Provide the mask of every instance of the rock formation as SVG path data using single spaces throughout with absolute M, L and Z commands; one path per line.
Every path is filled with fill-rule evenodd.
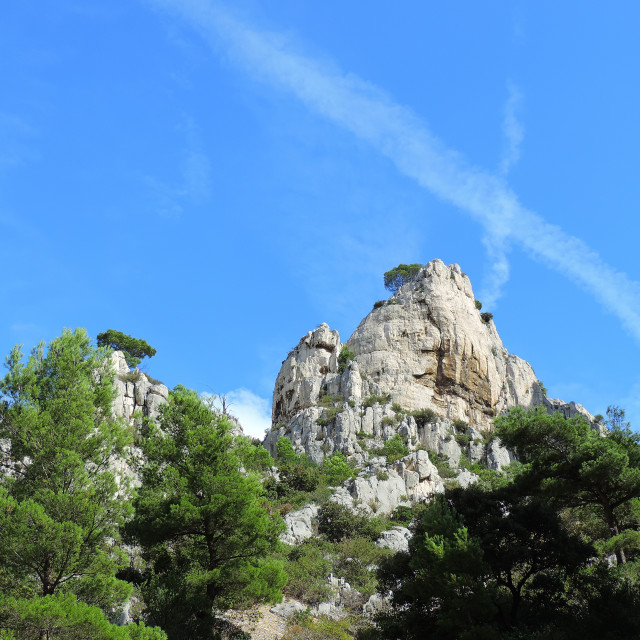
M 303 337 L 285 360 L 276 381 L 273 400 L 272 428 L 264 443 L 274 453 L 277 440 L 283 436 L 290 438 L 295 448 L 319 462 L 337 450 L 344 454 L 359 468 L 366 467 L 355 480 L 345 483 L 334 498 L 341 502 L 374 503 L 385 512 L 396 507 L 401 495 L 410 500 L 423 499 L 442 489 L 442 483 L 426 452 L 418 463 L 406 458 L 397 465 L 385 465 L 374 459 L 386 441 L 400 433 L 410 450 L 423 449 L 444 456 L 455 469 L 463 455 L 497 469 L 512 461 L 511 455 L 491 436 L 494 417 L 513 407 L 545 406 L 551 411 L 561 410 L 567 417 L 580 413 L 593 423 L 593 417 L 581 406 L 547 398 L 530 364 L 505 350 L 492 320 L 479 312 L 469 279 L 456 264 L 448 266 L 436 259 L 423 267 L 413 280 L 401 287 L 389 300 L 377 302 L 345 344 L 355 356 L 345 367 L 340 365 L 339 356 L 343 347 L 338 332 L 323 324 Z M 423 474 L 411 466 L 428 464 L 434 468 Z M 471 476 L 458 475 L 460 484 L 474 481 Z
M 121 417 L 133 422 L 135 414 L 153 418 L 157 415 L 159 406 L 166 401 L 169 391 L 165 385 L 156 381 L 150 380 L 146 374 L 137 370 L 130 371 L 122 351 L 114 351 L 111 356 L 112 365 L 116 374 L 114 382 L 117 394 L 113 404 L 113 412 L 116 417 Z

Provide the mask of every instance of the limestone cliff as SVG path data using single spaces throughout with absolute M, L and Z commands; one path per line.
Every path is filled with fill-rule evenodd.
M 368 463 L 373 451 L 398 432 L 412 448 L 422 448 L 444 454 L 456 466 L 463 452 L 472 460 L 483 460 L 495 469 L 510 461 L 510 455 L 490 438 L 494 417 L 516 406 L 529 407 L 541 404 L 570 416 L 578 412 L 593 420 L 582 406 L 546 398 L 530 364 L 505 350 L 492 319 L 485 321 L 477 308 L 470 281 L 457 265 L 446 266 L 441 260 L 434 260 L 423 267 L 413 280 L 400 288 L 389 300 L 377 303 L 346 343 L 355 356 L 343 372 L 339 370 L 338 357 L 343 346 L 338 332 L 323 324 L 307 334 L 285 360 L 276 381 L 273 400 L 273 427 L 264 443 L 272 451 L 279 436 L 288 436 L 299 451 L 304 451 L 317 461 L 336 450 L 342 451 L 360 466 Z M 463 421 L 467 426 L 464 437 L 456 433 Z M 410 415 L 421 408 L 431 410 L 417 415 Z
M 167 400 L 169 390 L 164 384 L 151 380 L 144 372 L 130 371 L 122 351 L 114 351 L 111 356 L 112 365 L 116 374 L 114 382 L 116 390 L 116 397 L 113 404 L 113 412 L 116 418 L 124 418 L 129 421 L 133 421 L 135 414 L 152 418 L 156 417 L 159 406 Z

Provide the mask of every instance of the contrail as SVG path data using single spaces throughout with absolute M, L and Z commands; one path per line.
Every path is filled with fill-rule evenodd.
M 390 159 L 400 171 L 443 200 L 456 206 L 485 227 L 485 243 L 495 239 L 524 247 L 530 255 L 551 267 L 592 294 L 605 309 L 619 318 L 626 329 L 640 342 L 640 284 L 606 263 L 580 239 L 570 235 L 523 206 L 500 174 L 495 175 L 468 164 L 461 155 L 446 147 L 410 109 L 396 103 L 380 90 L 353 75 L 294 51 L 282 36 L 254 28 L 231 17 L 220 5 L 204 0 L 152 0 L 154 4 L 178 11 L 217 48 L 223 43 L 231 57 L 249 73 L 291 92 L 311 110 L 351 132 Z M 505 278 L 505 254 L 501 245 L 497 250 L 497 278 Z

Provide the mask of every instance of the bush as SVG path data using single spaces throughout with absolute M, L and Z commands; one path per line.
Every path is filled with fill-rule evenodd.
M 475 302 L 475 307 L 477 310 L 481 310 L 483 305 L 482 306 L 482 302 L 476 299 Z
M 316 538 L 308 540 L 290 549 L 287 554 L 285 570 L 290 578 L 284 590 L 287 595 L 311 604 L 316 604 L 325 600 L 330 596 L 330 590 L 326 578 L 331 570 L 331 563 L 326 557 L 331 548 L 327 543 Z
M 401 264 L 394 268 L 384 273 L 384 284 L 385 288 L 393 293 L 397 291 L 402 286 L 413 279 L 418 274 L 422 267 L 422 265 L 420 264 L 415 263 L 410 265 L 405 264 Z
M 351 586 L 359 591 L 367 598 L 376 591 L 377 581 L 374 570 L 368 569 L 373 565 L 377 565 L 385 557 L 391 554 L 389 550 L 380 548 L 370 538 L 358 537 L 343 540 L 336 545 L 336 552 L 333 562 L 333 573 L 339 575 L 345 579 Z
M 343 373 L 345 370 L 349 362 L 355 359 L 355 353 L 350 350 L 346 344 L 341 347 L 342 348 L 338 357 L 338 367 L 339 373 Z
M 280 462 L 293 461 L 296 459 L 297 455 L 290 440 L 285 437 L 280 437 L 276 444 L 276 461 Z
M 431 460 L 436 467 L 441 478 L 446 479 L 455 477 L 457 474 L 455 470 L 451 466 L 449 460 L 445 454 L 439 453 L 430 452 L 429 456 Z
M 407 526 L 413 521 L 415 516 L 413 508 L 403 505 L 399 505 L 394 511 L 391 516 L 391 519 L 395 524 L 403 526 Z
M 428 424 L 433 423 L 437 421 L 439 417 L 433 409 L 429 408 L 424 408 L 411 412 L 411 414 L 414 418 L 418 427 L 424 427 Z
M 458 433 L 455 435 L 455 439 L 458 444 L 461 448 L 467 448 L 469 445 L 471 440 L 469 435 L 466 433 Z
M 394 402 L 392 405 L 392 410 L 397 414 L 402 414 L 406 413 L 405 409 L 400 405 L 399 404 Z
M 383 416 L 381 423 L 385 426 L 394 426 L 398 424 L 398 418 L 396 417 L 385 416 L 384 418 Z
M 363 402 L 363 407 L 372 407 L 376 404 L 385 405 L 390 401 L 391 397 L 389 394 L 383 396 L 379 395 L 372 394 L 372 395 L 366 398 Z
M 375 450 L 375 454 L 385 456 L 388 463 L 392 463 L 409 454 L 409 449 L 400 435 L 401 434 L 397 434 L 385 442 L 383 446 Z
M 337 620 L 323 619 L 315 620 L 309 617 L 302 620 L 298 620 L 290 627 L 282 638 L 282 640 L 352 640 L 353 636 L 350 632 L 352 627 L 347 620 Z
M 369 517 L 356 514 L 348 508 L 335 502 L 329 501 L 319 508 L 318 523 L 319 533 L 325 536 L 329 541 L 338 542 L 346 538 L 352 538 L 358 536 L 376 540 L 386 524 L 382 519 Z
M 377 309 L 386 305 L 386 300 L 378 300 L 380 301 L 376 301 L 373 306 L 374 309 Z
M 353 472 L 345 456 L 341 452 L 337 452 L 323 460 L 322 472 L 328 484 L 334 486 L 339 485 L 352 476 Z
M 480 314 L 481 316 L 482 321 L 487 324 L 492 320 L 493 316 L 493 314 L 489 312 L 484 312 Z

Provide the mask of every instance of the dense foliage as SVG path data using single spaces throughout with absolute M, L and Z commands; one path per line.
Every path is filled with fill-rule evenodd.
M 49 625 L 92 624 L 108 630 L 109 624 L 100 611 L 111 611 L 123 603 L 131 593 L 131 586 L 116 577 L 118 570 L 126 566 L 127 558 L 119 545 L 119 528 L 131 513 L 128 485 L 123 478 L 119 484 L 110 462 L 113 455 L 123 455 L 131 437 L 128 428 L 112 417 L 113 375 L 104 352 L 93 348 L 85 331 L 66 331 L 47 346 L 39 344 L 24 363 L 20 348 L 15 347 L 7 359 L 8 373 L 0 383 L 3 401 L 0 405 L 0 438 L 10 442 L 9 454 L 2 459 L 0 483 L 0 590 L 5 598 L 0 603 L 0 628 L 8 625 L 21 637 L 31 637 L 28 626 Z
M 269 515 L 259 474 L 274 464 L 266 450 L 248 438 L 232 436 L 231 425 L 196 394 L 179 386 L 171 393 L 156 423 L 148 419 L 135 440 L 143 455 L 132 456 L 133 427 L 113 417 L 114 377 L 107 349 L 93 347 L 85 331 L 65 331 L 61 337 L 35 348 L 26 361 L 17 346 L 7 358 L 8 373 L 0 382 L 0 466 L 0 638 L 139 639 L 214 637 L 214 612 L 240 602 L 278 600 L 286 580 L 281 561 L 273 556 L 282 524 L 278 515 Z M 112 624 L 134 591 L 137 597 L 136 623 L 120 627 Z M 135 497 L 128 478 L 137 462 L 142 483 Z M 125 547 L 120 540 L 122 530 L 138 547 Z M 145 627 L 141 620 L 162 628 Z
M 567 419 L 560 414 L 550 415 L 540 409 L 526 411 L 516 409 L 496 421 L 497 436 L 519 456 L 521 463 L 506 476 L 491 478 L 467 489 L 453 488 L 430 503 L 415 523 L 409 554 L 400 553 L 382 564 L 378 578 L 393 594 L 393 611 L 378 615 L 378 627 L 360 637 L 410 640 L 428 637 L 439 640 L 498 638 L 569 639 L 631 638 L 640 635 L 639 546 L 640 445 L 638 435 L 625 428 L 614 428 L 605 438 L 581 418 Z
M 149 421 L 142 442 L 141 486 L 134 504 L 135 516 L 126 529 L 129 536 L 141 545 L 148 568 L 143 578 L 143 593 L 149 606 L 149 620 L 167 630 L 171 638 L 207 637 L 206 631 L 213 623 L 215 610 L 225 609 L 246 601 L 279 600 L 286 577 L 279 561 L 269 559 L 269 553 L 277 544 L 282 522 L 269 516 L 263 503 L 263 488 L 256 474 L 241 470 L 243 458 L 256 459 L 244 450 L 255 446 L 247 439 L 234 442 L 230 422 L 207 406 L 195 392 L 178 386 L 170 395 L 168 403 L 161 407 L 158 424 Z
M 384 273 L 384 285 L 386 289 L 394 293 L 402 286 L 413 279 L 421 269 L 423 265 L 416 263 L 409 265 L 405 264 L 401 264 L 394 268 Z
M 146 419 L 133 427 L 112 417 L 114 389 L 108 349 L 93 347 L 85 331 L 76 330 L 35 348 L 26 360 L 18 347 L 7 357 L 7 371 L 0 388 L 0 640 L 54 639 L 141 640 L 219 638 L 219 612 L 229 607 L 279 600 L 283 594 L 314 604 L 325 602 L 333 595 L 326 576 L 342 577 L 352 586 L 342 603 L 350 617 L 340 621 L 313 619 L 303 612 L 293 620 L 286 638 L 384 640 L 523 640 L 586 640 L 640 637 L 640 435 L 632 432 L 622 410 L 611 406 L 603 433 L 580 418 L 516 409 L 496 419 L 496 435 L 520 460 L 499 474 L 462 457 L 461 462 L 480 477 L 476 485 L 459 489 L 444 457 L 428 454 L 448 479 L 446 492 L 425 505 L 401 506 L 391 516 L 365 515 L 376 503 L 358 513 L 330 499 L 334 489 L 356 473 L 346 456 L 327 445 L 321 465 L 297 451 L 289 437 L 277 441 L 273 459 L 258 442 L 234 434 L 227 418 L 189 389 L 176 386 L 154 420 Z M 316 535 L 293 548 L 280 544 L 281 516 L 310 502 L 319 505 Z M 409 553 L 394 553 L 375 544 L 381 532 L 399 523 L 413 528 Z M 392 606 L 367 622 L 360 612 L 373 593 L 391 593 Z M 398 434 L 371 452 L 395 461 L 411 449 Z M 345 404 L 343 397 L 324 394 L 319 401 L 328 421 Z M 459 420 L 451 425 L 460 444 L 469 445 L 469 425 Z M 424 426 L 437 418 L 430 408 L 411 413 Z M 131 625 L 113 625 L 128 600 Z M 369 396 L 361 406 L 390 403 L 388 396 Z M 133 491 L 127 469 L 135 469 L 139 486 Z M 394 403 L 395 414 L 408 413 Z
M 128 366 L 133 369 L 138 366 L 144 357 L 153 357 L 157 351 L 144 340 L 136 338 L 119 331 L 109 329 L 97 335 L 97 343 L 99 347 L 109 347 L 113 349 L 122 351 Z

